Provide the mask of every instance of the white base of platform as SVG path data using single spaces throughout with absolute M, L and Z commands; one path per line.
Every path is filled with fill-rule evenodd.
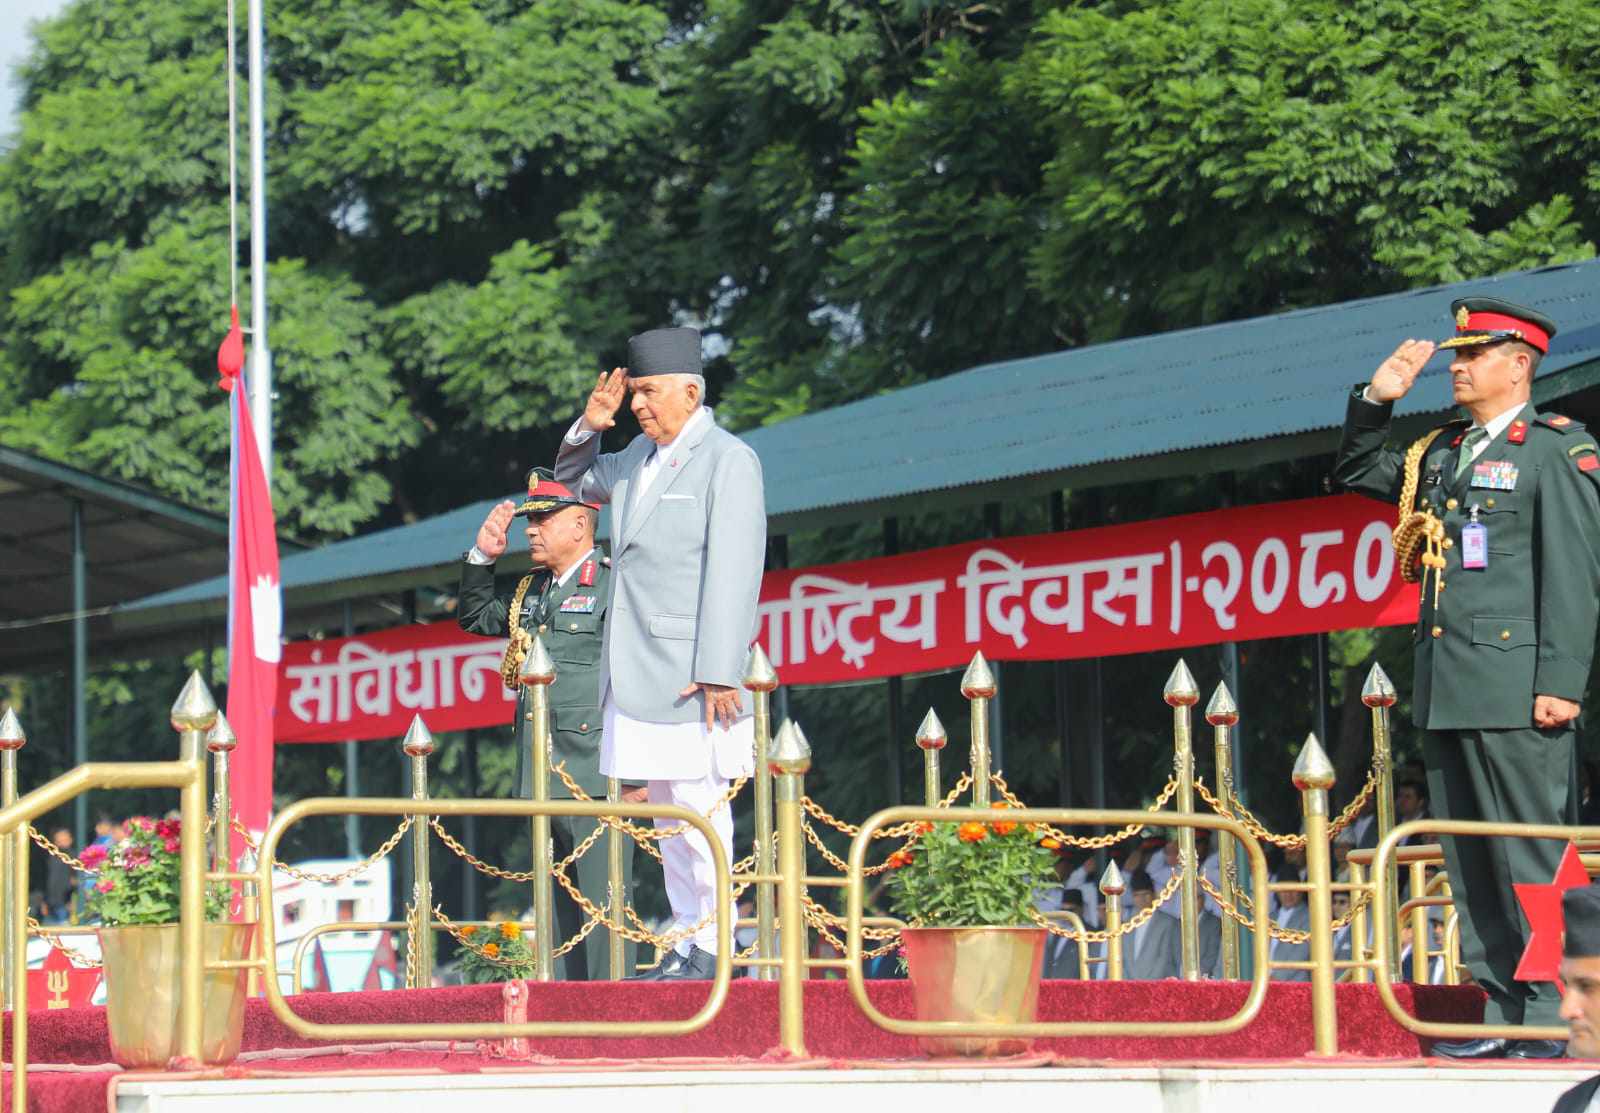
M 1113 1109 L 1120 1113 L 1213 1113 L 1296 1108 L 1292 1103 L 1337 1101 L 1370 1113 L 1407 1109 L 1448 1109 L 1452 1113 L 1544 1113 L 1564 1090 L 1595 1073 L 1600 1064 L 1573 1064 L 1570 1068 L 1338 1066 L 1206 1068 L 1106 1067 L 1102 1068 L 779 1070 L 643 1070 L 635 1072 L 550 1072 L 130 1082 L 118 1088 L 117 1113 L 280 1113 L 290 1101 L 307 1110 L 338 1108 L 339 1113 L 437 1113 L 443 1104 L 480 1110 L 495 1102 L 538 1102 L 540 1112 L 648 1109 L 653 1113 L 783 1113 L 826 1109 L 831 1113 L 880 1113 L 887 1108 L 915 1109 L 920 1113 L 969 1113 L 979 1105 L 1043 1109 L 1064 1107 Z

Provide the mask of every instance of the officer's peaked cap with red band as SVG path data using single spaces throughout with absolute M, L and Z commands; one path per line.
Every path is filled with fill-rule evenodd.
M 697 328 L 677 327 L 651 330 L 631 337 L 628 343 L 628 376 L 636 378 L 664 374 L 702 374 L 701 336 Z
M 598 511 L 598 504 L 583 501 L 566 486 L 554 480 L 552 472 L 545 467 L 531 469 L 527 477 L 528 496 L 515 512 L 519 516 L 534 516 L 562 509 L 568 506 L 586 506 Z
M 1456 335 L 1440 342 L 1438 348 L 1447 349 L 1517 340 L 1527 343 L 1543 353 L 1548 353 L 1550 339 L 1557 333 L 1555 321 L 1537 311 L 1495 298 L 1471 297 L 1452 301 L 1451 310 L 1456 326 Z

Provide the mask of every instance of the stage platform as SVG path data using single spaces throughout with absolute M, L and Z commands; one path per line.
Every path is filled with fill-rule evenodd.
M 830 1113 L 883 1108 L 913 1084 L 920 1112 L 971 1107 L 972 1097 L 1107 1099 L 1118 1113 L 1204 1113 L 1307 1098 L 1345 1100 L 1366 1113 L 1448 1101 L 1451 1112 L 1548 1109 L 1556 1094 L 1595 1071 L 1600 1064 L 1446 1064 L 1426 1057 L 1427 1045 L 1387 1017 L 1372 986 L 1338 986 L 1341 1055 L 1333 1060 L 1312 1058 L 1309 985 L 1275 982 L 1257 1020 L 1231 1036 L 1147 1039 L 1090 1037 L 1036 1041 L 1029 1056 L 984 1062 L 923 1059 L 914 1040 L 878 1030 L 859 1012 L 843 982 L 815 980 L 805 986 L 807 1058 L 796 1060 L 778 1052 L 776 984 L 736 980 L 723 1010 L 704 1030 L 672 1039 L 554 1037 L 532 1041 L 528 1058 L 512 1060 L 472 1041 L 326 1044 L 299 1039 L 282 1026 L 260 1000 L 248 1004 L 243 1054 L 228 1068 L 188 1076 L 123 1073 L 109 1063 L 102 1008 L 30 1012 L 30 1113 L 93 1110 L 279 1110 L 292 1100 L 350 1113 L 437 1109 L 444 1102 L 507 1098 L 587 1111 L 651 1086 L 662 1109 L 710 1113 L 827 1101 Z M 1040 1020 L 1215 1019 L 1235 1012 L 1248 990 L 1244 983 L 1046 982 L 1041 991 Z M 339 994 L 313 993 L 290 999 L 301 1016 L 321 1022 L 501 1020 L 499 986 Z M 691 1016 L 705 1000 L 705 983 L 568 984 L 531 984 L 529 1019 L 658 1019 Z M 1402 999 L 1432 1020 L 1478 1020 L 1482 998 L 1478 991 L 1452 987 L 1401 987 Z M 910 1016 L 909 986 L 903 981 L 868 983 L 875 1005 L 891 1016 Z
M 947 1066 L 912 1068 L 879 1064 L 837 1068 L 578 1070 L 551 1068 L 463 1076 L 413 1075 L 253 1078 L 230 1080 L 123 1080 L 106 1107 L 116 1113 L 275 1113 L 287 1108 L 337 1109 L 342 1113 L 436 1113 L 441 1108 L 532 1108 L 559 1113 L 648 1108 L 654 1113 L 773 1113 L 825 1109 L 832 1113 L 875 1113 L 913 1107 L 920 1113 L 969 1113 L 978 1108 L 1041 1109 L 1072 1107 L 1131 1113 L 1234 1113 L 1316 1106 L 1359 1109 L 1370 1113 L 1447 1108 L 1453 1113 L 1546 1112 L 1564 1090 L 1594 1073 L 1579 1065 L 1514 1067 L 1436 1067 L 1421 1063 L 1375 1067 L 1361 1062 L 1327 1066 L 1304 1062 L 1281 1066 Z

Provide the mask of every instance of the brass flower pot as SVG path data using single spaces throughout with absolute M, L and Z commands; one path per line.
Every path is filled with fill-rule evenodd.
M 179 1009 L 179 925 L 173 924 L 99 928 L 106 991 L 108 1033 L 114 1061 L 127 1068 L 164 1068 L 176 1053 Z M 203 1061 L 209 1065 L 231 1062 L 239 1052 L 248 982 L 247 970 L 206 971 L 203 980 Z M 246 958 L 256 925 L 252 923 L 205 924 L 204 931 L 205 960 L 237 960 Z
M 1039 927 L 982 927 L 907 927 L 902 934 L 918 1021 L 958 1021 L 970 1023 L 1026 1023 L 1035 1021 L 1046 929 Z M 918 1037 L 924 1052 L 937 1056 L 994 1056 L 1027 1052 L 1032 1040 L 1012 1037 Z

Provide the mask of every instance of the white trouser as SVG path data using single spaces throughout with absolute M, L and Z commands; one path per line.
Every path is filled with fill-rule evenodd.
M 692 936 L 677 943 L 678 953 L 687 955 L 691 943 L 707 953 L 717 953 L 715 873 L 711 849 L 701 832 L 691 828 L 687 833 L 660 840 L 665 886 L 673 916 L 669 931 L 687 929 L 706 921 Z M 653 804 L 674 804 L 703 815 L 719 803 L 730 782 L 713 771 L 706 776 L 695 780 L 648 780 L 648 801 Z M 708 819 L 718 836 L 727 859 L 731 867 L 733 826 L 731 808 L 723 804 Z M 657 819 L 656 826 L 673 826 L 678 821 Z

